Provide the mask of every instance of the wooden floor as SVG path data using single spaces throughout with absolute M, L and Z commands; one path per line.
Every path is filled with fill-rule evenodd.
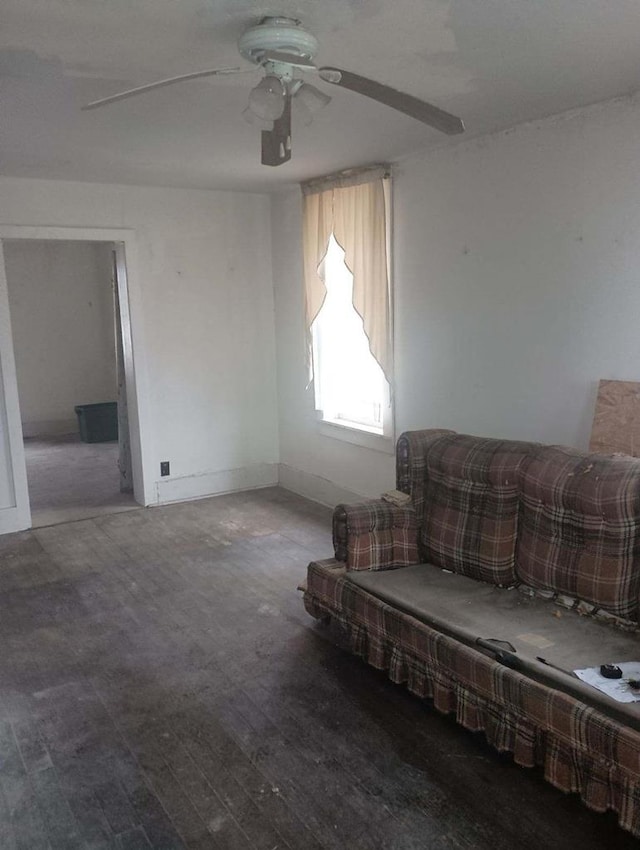
M 29 495 L 33 528 L 90 518 L 105 514 L 138 508 L 132 494 L 120 492 L 120 474 L 118 466 L 119 447 L 117 442 L 95 443 L 82 443 L 77 433 L 59 436 L 27 438 L 24 443 Z
M 0 848 L 174 849 L 265 850 L 373 849 L 594 850 L 638 847 L 636 841 L 618 829 L 612 816 L 597 815 L 544 783 L 537 771 L 523 770 L 447 719 L 338 647 L 332 630 L 321 627 L 305 614 L 297 588 L 310 558 L 330 555 L 329 511 L 276 489 L 112 515 L 0 538 Z

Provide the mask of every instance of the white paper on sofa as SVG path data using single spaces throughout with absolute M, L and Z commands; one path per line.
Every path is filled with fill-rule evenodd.
M 577 677 L 586 683 L 596 688 L 618 702 L 629 703 L 640 701 L 640 690 L 632 689 L 627 680 L 640 680 L 640 662 L 615 663 L 622 671 L 622 679 L 609 679 L 602 676 L 599 671 L 599 667 L 587 668 L 573 671 Z

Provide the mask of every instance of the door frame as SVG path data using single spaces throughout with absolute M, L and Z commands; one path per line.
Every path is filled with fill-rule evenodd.
M 13 504 L 0 508 L 0 534 L 22 530 L 31 526 L 31 515 L 28 491 L 21 419 L 20 414 L 13 343 L 12 336 L 2 240 L 0 240 L 0 395 L 4 395 L 4 406 L 0 398 L 0 438 L 1 432 L 3 406 L 7 424 L 6 441 L 8 452 L 9 470 Z
M 11 225 L 0 225 L 0 374 L 4 384 L 6 412 L 16 505 L 12 516 L 6 515 L 4 522 L 0 517 L 0 534 L 29 528 L 31 521 L 15 362 L 8 298 L 8 291 L 2 243 L 5 239 L 58 240 L 111 243 L 115 245 L 118 293 L 120 298 L 127 398 L 132 459 L 132 473 L 135 502 L 145 506 L 154 502 L 153 483 L 149 474 L 150 412 L 150 401 L 143 335 L 142 304 L 136 231 L 128 228 L 106 228 Z

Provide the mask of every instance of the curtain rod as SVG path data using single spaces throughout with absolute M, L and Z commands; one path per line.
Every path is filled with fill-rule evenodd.
M 351 168 L 325 176 L 310 179 L 301 183 L 301 188 L 304 193 L 309 193 L 333 186 L 344 184 L 370 174 L 379 173 L 382 178 L 387 178 L 391 176 L 391 168 L 390 164 L 380 163 L 371 165 Z

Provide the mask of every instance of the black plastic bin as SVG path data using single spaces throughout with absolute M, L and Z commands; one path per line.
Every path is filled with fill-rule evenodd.
M 118 423 L 117 402 L 106 402 L 102 403 L 75 406 L 75 413 L 77 414 L 80 437 L 83 442 L 92 443 L 114 441 L 118 440 Z

